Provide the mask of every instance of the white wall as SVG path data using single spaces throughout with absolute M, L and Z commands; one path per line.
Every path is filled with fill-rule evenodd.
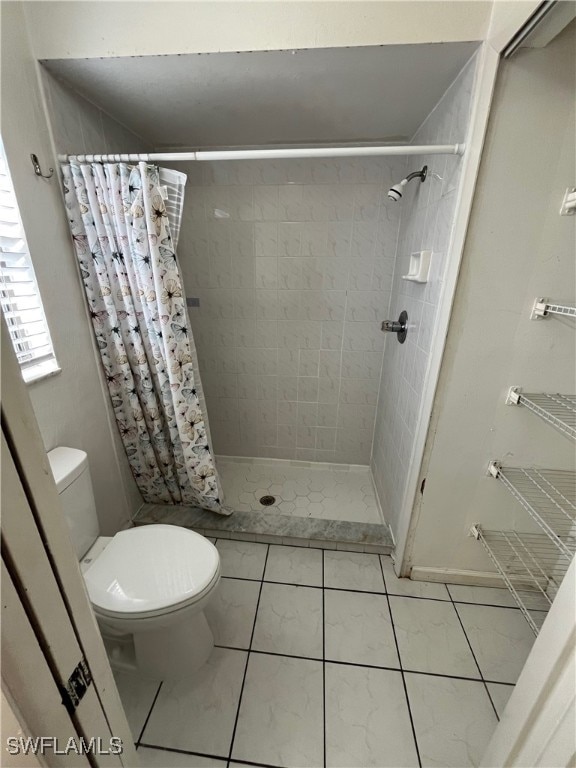
M 484 475 L 489 459 L 500 459 L 509 465 L 574 468 L 574 449 L 567 440 L 528 412 L 503 404 L 508 387 L 516 384 L 528 391 L 575 392 L 575 322 L 552 319 L 538 322 L 528 319 L 535 296 L 546 296 L 567 304 L 575 302 L 576 217 L 559 217 L 560 204 L 566 187 L 574 185 L 574 101 L 575 85 L 574 58 L 576 23 L 572 24 L 545 49 L 523 49 L 512 59 L 502 63 L 486 142 L 424 462 L 425 492 L 417 501 L 415 537 L 411 565 L 485 571 L 494 570 L 480 545 L 466 535 L 470 526 L 480 521 L 486 528 L 532 530 L 524 512 L 499 483 Z
M 516 33 L 536 10 L 540 4 L 540 0 L 495 0 L 492 7 L 487 34 L 488 41 L 498 52 L 502 51 Z
M 35 55 L 40 59 L 103 56 L 122 56 L 244 50 L 271 50 L 297 48 L 480 40 L 485 38 L 491 7 L 491 2 L 438 1 L 390 2 L 201 2 L 115 2 L 47 2 L 26 2 Z
M 21 3 L 2 3 L 2 112 L 1 131 L 28 241 L 61 373 L 28 386 L 46 449 L 62 444 L 83 449 L 88 453 L 94 483 L 97 507 L 103 533 L 111 534 L 117 530 L 139 506 L 141 500 L 123 453 L 113 424 L 93 347 L 92 336 L 67 225 L 65 211 L 57 177 L 48 180 L 38 179 L 32 171 L 29 155 L 35 151 L 43 167 L 56 166 L 34 60 L 30 51 Z M 70 133 L 61 141 L 92 142 L 92 132 L 104 131 L 102 116 L 81 100 L 68 95 L 66 103 L 60 105 L 65 118 L 62 123 Z M 114 125 L 106 123 L 107 151 L 114 151 Z
M 409 331 L 405 344 L 400 345 L 395 336 L 389 335 L 386 343 L 376 418 L 373 451 L 371 465 L 381 504 L 394 535 L 398 537 L 400 520 L 416 438 L 416 430 L 427 380 L 427 372 L 435 331 L 437 313 L 440 303 L 463 160 L 457 156 L 418 156 L 407 159 L 406 172 L 417 171 L 427 164 L 429 172 L 424 183 L 413 179 L 406 188 L 401 202 L 395 204 L 402 213 L 396 255 L 394 277 L 388 317 L 396 320 L 402 310 L 408 311 Z M 477 54 L 466 65 L 412 139 L 412 144 L 465 143 L 467 139 L 477 60 Z M 401 279 L 408 273 L 410 253 L 431 249 L 432 257 L 428 282 L 424 285 Z

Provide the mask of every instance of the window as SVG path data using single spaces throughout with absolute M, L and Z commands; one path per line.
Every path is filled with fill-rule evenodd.
M 24 380 L 28 382 L 57 372 L 59 368 L 55 357 L 36 279 L 3 146 L 0 139 L 0 302 L 22 373 Z

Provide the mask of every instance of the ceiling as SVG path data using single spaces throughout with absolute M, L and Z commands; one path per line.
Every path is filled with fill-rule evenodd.
M 253 52 L 49 60 L 41 62 L 55 76 L 157 147 L 187 148 L 349 142 L 400 141 L 411 137 L 477 47 L 477 42 L 377 46 Z

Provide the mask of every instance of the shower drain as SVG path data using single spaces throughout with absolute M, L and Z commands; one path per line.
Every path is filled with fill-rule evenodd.
M 274 504 L 276 500 L 274 496 L 270 495 L 265 495 L 260 498 L 260 503 L 264 506 L 269 506 Z

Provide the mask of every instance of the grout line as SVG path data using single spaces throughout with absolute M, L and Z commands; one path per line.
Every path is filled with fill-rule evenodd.
M 470 650 L 480 674 L 487 695 L 499 723 L 500 719 L 495 705 L 492 699 L 491 695 L 479 664 L 465 629 L 464 625 L 460 616 L 456 605 L 449 590 L 447 589 L 451 599 L 451 601 Z
M 289 536 L 283 536 L 275 534 L 265 533 L 248 534 L 248 535 L 277 537 L 278 541 L 274 543 L 254 541 L 247 539 L 239 539 L 222 537 L 216 537 L 212 534 L 201 534 L 208 538 L 216 538 L 220 541 L 232 541 L 242 543 L 259 544 L 263 546 L 279 546 L 290 547 L 298 549 L 311 549 L 319 551 L 340 552 L 346 552 L 352 554 L 366 554 L 387 557 L 391 556 L 393 545 L 389 543 L 383 544 L 374 544 L 362 542 L 345 542 L 352 546 L 389 547 L 391 551 L 387 553 L 377 552 L 359 552 L 356 550 L 336 549 L 337 544 L 342 543 L 338 541 L 334 541 L 334 547 L 308 546 L 303 546 L 295 544 L 287 544 L 282 541 L 283 538 L 293 539 L 299 537 Z M 316 539 L 306 538 L 302 541 L 315 542 Z M 301 518 L 303 520 L 318 519 L 320 518 Z M 331 521 L 334 522 L 347 522 L 345 521 Z M 322 541 L 328 541 L 325 539 L 319 539 Z M 350 523 L 355 525 L 358 523 Z M 192 528 L 189 530 L 196 530 Z
M 456 680 L 460 680 L 477 683 L 493 683 L 513 687 L 516 685 L 512 683 L 505 683 L 501 681 L 486 680 L 486 681 L 480 678 L 467 677 L 454 675 L 448 675 L 439 673 L 422 671 L 423 670 L 402 669 L 406 674 L 417 675 L 422 675 L 434 677 L 438 677 Z
M 145 748 L 174 753 L 220 760 L 226 762 L 228 758 L 218 755 L 194 751 L 185 750 L 178 748 L 161 746 L 154 744 L 142 743 L 138 746 Z M 239 759 L 235 759 L 234 762 L 245 765 L 251 765 L 258 766 L 262 768 L 283 768 L 280 766 L 275 766 L 271 764 L 264 763 L 260 763 L 253 761 L 249 762 Z
M 284 586 L 303 587 L 311 589 L 322 589 L 321 585 L 314 585 L 298 583 L 288 582 L 275 581 L 264 579 L 252 579 L 245 577 L 223 576 L 221 578 L 225 579 L 254 582 L 258 583 L 262 581 L 266 584 L 270 584 L 275 585 Z
M 387 583 L 384 570 L 384 566 L 382 560 L 382 556 L 378 554 L 378 560 L 383 581 L 384 585 L 384 591 L 387 595 L 389 593 L 389 589 Z M 391 560 L 392 565 L 392 569 L 394 565 L 394 560 Z
M 312 585 L 290 582 L 284 582 L 266 579 L 264 577 L 263 582 L 272 584 L 313 588 L 356 593 L 363 594 L 382 595 L 387 594 L 391 597 L 397 597 L 415 600 L 420 600 L 467 605 L 500 608 L 510 610 L 521 610 L 516 606 L 505 606 L 486 603 L 477 603 L 458 601 L 414 595 L 403 594 L 387 591 L 379 592 L 347 588 Z M 232 579 L 244 581 L 249 581 L 260 582 L 262 579 L 253 579 L 245 577 L 233 576 L 222 576 L 223 579 Z M 547 611 L 535 609 L 528 609 L 535 612 L 547 613 Z M 358 553 L 354 552 L 351 554 L 373 554 L 371 553 Z M 296 549 L 307 549 L 299 547 L 295 546 Z M 318 550 L 322 552 L 333 550 Z M 380 555 L 380 557 L 385 557 L 388 555 Z M 227 538 L 222 541 L 229 541 Z
M 396 633 L 390 601 L 389 595 L 386 592 L 386 596 L 390 617 L 391 625 L 399 662 L 403 686 L 408 710 L 413 736 L 418 762 L 418 765 L 422 768 L 422 763 L 420 755 L 414 722 L 411 710 L 410 704 L 404 671 L 402 667 L 402 663 L 399 646 Z M 384 583 L 386 584 L 383 566 L 380 558 L 378 558 Z
M 507 605 L 492 603 L 477 602 L 469 600 L 462 600 L 454 599 L 449 588 L 451 586 L 476 586 L 474 585 L 467 585 L 455 584 L 447 582 L 448 583 L 444 583 L 450 596 L 450 600 L 455 604 L 470 605 L 479 605 L 489 607 L 508 609 L 520 610 L 517 604 Z M 549 613 L 549 608 L 528 608 L 526 609 L 531 612 L 544 613 Z M 497 587 L 477 587 L 481 589 L 501 589 Z M 502 589 L 504 592 L 509 593 L 508 589 Z M 441 582 L 429 582 L 432 583 L 443 583 Z
M 246 662 L 240 692 L 235 720 L 230 743 L 228 758 L 227 757 L 229 763 L 232 759 L 232 755 L 234 743 L 239 717 L 240 709 L 242 701 L 247 672 L 255 630 L 258 615 L 261 596 L 263 585 L 264 584 L 263 577 L 267 566 L 269 551 L 269 545 L 266 545 L 266 554 L 262 574 L 254 618 L 250 640 L 246 658 Z
M 484 681 L 483 673 L 478 662 L 470 641 L 466 632 L 464 625 L 460 616 L 458 612 L 456 604 L 452 600 L 451 602 L 457 616 L 458 620 L 473 658 L 480 675 L 480 678 Z
M 325 605 L 325 594 L 324 585 L 325 581 L 324 570 L 324 551 L 322 551 L 322 663 L 323 685 L 323 754 L 324 758 L 323 763 L 324 768 L 326 768 L 327 763 L 326 742 L 326 638 Z
M 462 601 L 454 601 L 454 605 L 474 605 L 486 607 L 498 608 L 508 610 L 521 610 L 517 605 L 513 605 L 507 606 L 500 605 L 487 603 L 474 603 Z M 545 609 L 538 609 L 528 608 L 527 610 L 532 613 L 540 613 L 547 614 L 549 610 Z
M 203 757 L 221 760 L 227 760 L 227 758 L 220 755 L 209 753 L 205 753 L 191 750 L 187 750 L 180 748 L 163 746 L 161 745 L 143 742 L 139 746 L 144 748 L 155 749 L 162 751 Z
M 413 600 L 424 600 L 434 602 L 438 602 L 450 605 L 451 603 L 450 599 L 445 599 L 429 597 L 425 597 L 417 595 L 413 595 L 401 594 L 393 592 L 388 591 L 387 594 L 391 597 L 397 598 L 401 598 Z
M 151 715 L 157 699 L 163 684 L 163 682 L 160 682 L 147 716 L 145 720 L 137 740 L 135 744 L 136 748 L 140 745 L 144 732 L 149 720 Z
M 327 658 L 326 663 L 345 666 L 353 666 L 370 669 L 376 669 L 395 672 L 399 672 L 403 671 L 407 674 L 412 674 L 467 681 L 477 683 L 483 683 L 503 685 L 511 687 L 515 687 L 515 683 L 511 683 L 500 680 L 484 680 L 479 677 L 478 678 L 432 672 L 415 669 L 375 665 L 358 662 L 340 660 Z M 322 662 L 322 658 L 297 655 L 286 654 L 275 652 L 255 649 L 251 649 L 250 654 L 265 655 L 318 662 Z M 215 647 L 224 649 L 247 652 L 247 649 L 235 646 L 216 645 Z
M 256 766 L 259 768 L 284 768 L 284 766 L 268 764 L 266 763 L 262 763 L 254 761 L 247 761 L 239 759 L 234 759 L 233 762 L 237 764 L 249 766 Z M 228 764 L 231 765 L 231 763 Z

